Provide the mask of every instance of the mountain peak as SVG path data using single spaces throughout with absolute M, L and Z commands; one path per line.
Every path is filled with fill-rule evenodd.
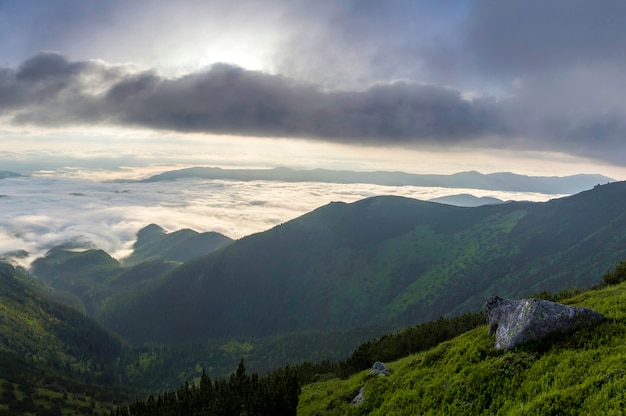
M 140 240 L 161 235 L 166 234 L 165 230 L 163 228 L 156 224 L 150 224 L 138 231 L 137 236 L 138 240 Z

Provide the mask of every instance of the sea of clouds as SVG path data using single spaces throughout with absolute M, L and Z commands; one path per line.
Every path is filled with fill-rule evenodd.
M 533 193 L 518 193 L 446 188 L 405 186 L 383 186 L 366 184 L 292 183 L 261 181 L 242 182 L 234 181 L 188 179 L 169 182 L 111 182 L 41 175 L 0 180 L 0 257 L 8 258 L 26 267 L 36 258 L 43 256 L 52 247 L 63 244 L 102 249 L 119 259 L 130 254 L 138 230 L 154 222 L 171 232 L 183 228 L 190 228 L 200 232 L 215 231 L 236 239 L 267 230 L 276 225 L 288 221 L 333 201 L 351 202 L 377 195 L 394 195 L 426 200 L 442 196 L 469 193 L 478 196 L 490 196 L 505 200 L 545 201 L 556 196 Z

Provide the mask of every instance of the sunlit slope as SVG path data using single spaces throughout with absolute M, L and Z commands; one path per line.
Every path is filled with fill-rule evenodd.
M 184 264 L 150 287 L 109 308 L 109 325 L 135 342 L 152 341 L 174 343 L 206 337 L 243 336 L 264 336 L 288 332 L 337 330 L 378 324 L 403 326 L 479 309 L 487 295 L 519 297 L 546 290 L 555 291 L 573 286 L 586 287 L 596 283 L 594 279 L 626 256 L 626 183 L 614 183 L 573 196 L 542 203 L 519 202 L 473 208 L 463 208 L 397 197 L 374 197 L 350 204 L 333 203 L 265 232 L 241 239 L 216 252 Z
M 45 292 L 36 290 L 26 282 L 13 267 L 5 263 L 0 263 L 0 308 L 2 312 L 0 322 L 1 333 L 0 340 L 0 350 L 17 354 L 26 360 L 38 364 L 44 363 L 54 368 L 89 366 L 99 367 L 98 361 L 117 358 L 123 349 L 123 343 L 120 338 L 114 335 L 80 313 L 64 305 L 47 299 Z
M 50 414 L 59 409 L 71 408 L 66 414 L 85 414 L 86 410 L 98 414 L 108 414 L 108 410 L 102 407 L 102 403 L 125 399 L 111 388 L 117 381 L 119 373 L 119 356 L 127 349 L 125 342 L 75 310 L 54 301 L 49 300 L 45 289 L 22 272 L 5 263 L 0 263 L 0 391 L 0 414 L 24 414 L 30 412 L 37 414 Z M 80 398 L 74 397 L 72 393 L 80 394 Z M 67 404 L 68 399 L 73 403 L 73 407 Z M 69 394 L 64 401 L 58 399 Z
M 626 284 L 605 289 L 585 293 L 564 302 L 573 305 L 592 307 L 606 316 L 606 320 L 597 326 L 585 328 L 570 334 L 555 335 L 546 340 L 504 352 L 495 350 L 486 325 L 466 333 L 427 352 L 412 355 L 392 363 L 386 363 L 391 370 L 390 377 L 368 377 L 368 370 L 345 380 L 333 379 L 304 386 L 300 398 L 298 415 L 415 415 L 420 414 L 451 415 L 498 414 L 516 415 L 597 414 L 623 414 L 626 401 L 626 372 L 623 364 L 626 357 Z M 362 386 L 365 386 L 365 400 L 358 408 L 349 404 Z

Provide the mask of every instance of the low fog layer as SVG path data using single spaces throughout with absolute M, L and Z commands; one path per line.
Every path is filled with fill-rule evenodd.
M 521 200 L 544 201 L 557 196 L 532 193 L 520 193 L 408 186 L 398 187 L 359 184 L 293 183 L 258 181 L 246 182 L 190 179 L 173 182 L 143 183 L 106 183 L 78 179 L 34 176 L 30 177 L 3 179 L 0 184 L 0 256 L 13 258 L 26 267 L 33 259 L 44 255 L 48 249 L 57 245 L 71 243 L 80 247 L 95 247 L 103 249 L 118 258 L 128 255 L 138 230 L 150 223 L 156 223 L 170 231 L 186 228 L 202 231 L 215 231 L 233 238 L 240 238 L 253 233 L 264 231 L 276 225 L 290 220 L 332 201 L 350 202 L 377 195 L 397 195 L 426 200 L 447 195 L 470 193 L 478 197 L 489 196 L 505 200 Z

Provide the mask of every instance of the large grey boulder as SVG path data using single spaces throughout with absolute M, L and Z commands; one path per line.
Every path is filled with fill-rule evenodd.
M 604 319 L 603 315 L 589 308 L 574 307 L 549 301 L 531 298 L 530 299 L 514 300 L 505 299 L 492 295 L 486 302 L 486 310 L 490 336 L 495 333 L 495 349 L 511 349 L 520 344 L 530 341 L 540 340 L 552 332 L 565 332 L 596 323 Z

